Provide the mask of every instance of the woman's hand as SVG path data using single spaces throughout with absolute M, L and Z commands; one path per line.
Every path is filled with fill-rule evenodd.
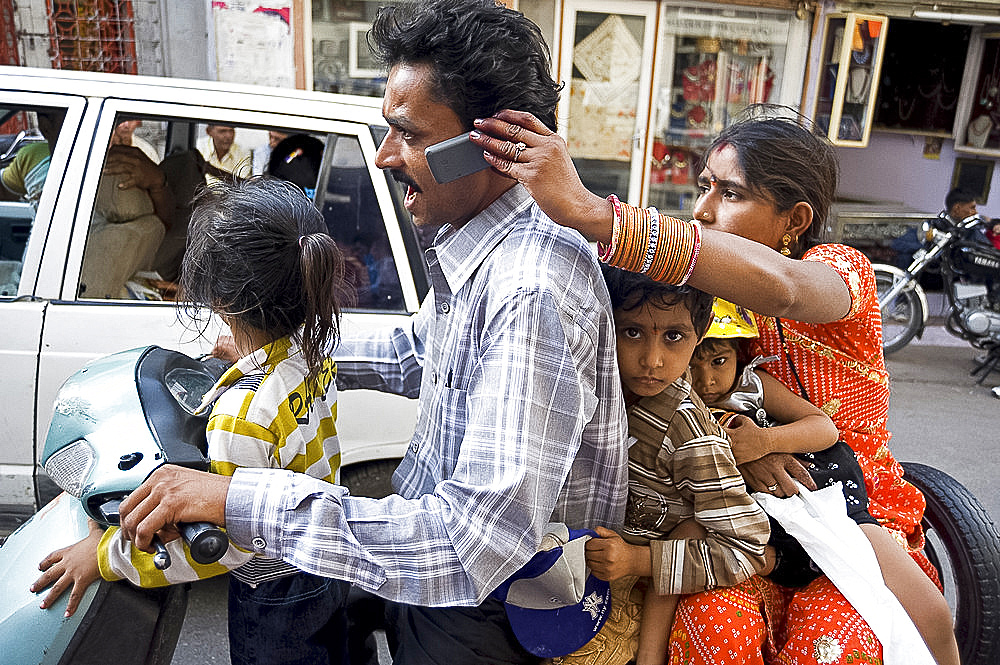
M 756 425 L 753 420 L 738 413 L 728 420 L 723 426 L 731 442 L 731 446 L 737 465 L 741 465 L 759 459 L 773 451 L 768 428 L 762 428 Z
M 598 526 L 595 530 L 600 537 L 590 539 L 585 546 L 587 564 L 596 577 L 608 582 L 628 575 L 650 576 L 652 565 L 651 552 L 649 546 L 639 546 L 626 543 L 616 532 Z
M 590 192 L 583 184 L 569 154 L 565 141 L 530 113 L 508 110 L 502 110 L 490 118 L 475 120 L 472 141 L 484 149 L 484 158 L 496 169 L 523 184 L 542 210 L 557 223 L 576 229 L 591 241 L 610 242 L 614 211 L 610 202 Z
M 100 577 L 98 562 L 98 547 L 104 531 L 95 521 L 89 520 L 89 535 L 73 545 L 52 552 L 39 563 L 39 570 L 44 572 L 30 587 L 30 592 L 37 593 L 51 586 L 51 590 L 42 600 L 40 608 L 49 609 L 68 588 L 72 587 L 64 617 L 69 617 L 74 614 L 87 588 Z
M 816 485 L 803 465 L 790 454 L 780 453 L 772 453 L 754 461 L 743 464 L 738 467 L 746 483 L 751 490 L 756 491 L 766 492 L 779 497 L 785 497 L 797 494 L 798 490 L 792 479 L 798 481 L 810 490 L 816 490 Z

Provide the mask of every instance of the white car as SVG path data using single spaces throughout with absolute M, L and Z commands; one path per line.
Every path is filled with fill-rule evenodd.
M 56 391 L 65 379 L 90 358 L 151 343 L 197 356 L 209 352 L 222 326 L 218 321 L 201 333 L 184 327 L 170 298 L 186 235 L 187 204 L 195 186 L 205 181 L 206 166 L 197 146 L 210 124 L 234 127 L 236 142 L 247 151 L 267 145 L 268 136 L 305 135 L 322 143 L 314 196 L 331 232 L 353 265 L 359 291 L 357 306 L 345 312 L 344 329 L 399 324 L 415 310 L 428 288 L 421 242 L 402 207 L 397 183 L 373 164 L 377 145 L 387 131 L 376 99 L 181 80 L 0 67 L 0 170 L 8 167 L 22 150 L 34 151 L 37 162 L 49 147 L 50 161 L 39 195 L 18 197 L 6 187 L 0 205 L 0 512 L 0 527 L 8 531 L 57 490 L 38 465 Z M 357 493 L 384 492 L 388 478 L 411 436 L 416 415 L 416 401 L 370 391 L 347 391 L 340 396 L 338 427 L 343 447 L 343 480 Z M 170 229 L 165 232 L 144 189 L 119 190 L 103 168 L 115 128 L 125 121 L 142 120 L 135 137 L 144 137 L 175 198 Z M 35 130 L 45 119 L 59 128 L 51 146 Z M 26 169 L 22 162 L 3 177 L 7 181 Z

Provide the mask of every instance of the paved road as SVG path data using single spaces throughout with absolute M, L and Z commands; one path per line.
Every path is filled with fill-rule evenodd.
M 1000 400 L 993 397 L 987 387 L 1000 383 L 1000 373 L 996 373 L 981 387 L 968 376 L 976 351 L 940 328 L 928 328 L 923 338 L 888 358 L 888 364 L 892 379 L 889 424 L 894 436 L 891 447 L 898 460 L 921 462 L 945 471 L 965 485 L 983 504 L 994 520 L 1000 519 L 1000 486 L 995 482 L 999 474 L 995 455 L 1000 444 Z M 180 642 L 172 662 L 176 665 L 224 664 L 229 662 L 225 623 L 226 586 L 224 581 L 210 581 L 196 584 Z

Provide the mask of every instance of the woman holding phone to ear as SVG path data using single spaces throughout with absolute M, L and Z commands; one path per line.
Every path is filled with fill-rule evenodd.
M 507 110 L 476 122 L 472 140 L 485 150 L 485 158 L 497 169 L 524 184 L 546 215 L 597 242 L 602 261 L 672 283 L 686 283 L 756 312 L 760 337 L 748 352 L 779 357 L 768 369 L 777 379 L 830 415 L 864 471 L 870 512 L 885 529 L 877 551 L 887 584 L 893 591 L 917 594 L 930 619 L 919 624 L 951 626 L 950 611 L 939 590 L 936 573 L 923 553 L 923 535 L 919 525 L 925 504 L 921 493 L 902 479 L 902 469 L 887 448 L 890 435 L 886 427 L 889 389 L 881 342 L 881 324 L 874 276 L 869 260 L 850 246 L 818 243 L 837 186 L 838 166 L 832 145 L 806 127 L 801 117 L 787 109 L 759 106 L 749 108 L 744 119 L 725 129 L 706 150 L 698 182 L 699 193 L 692 222 L 661 216 L 654 208 L 642 209 L 591 193 L 581 182 L 563 140 L 528 114 Z M 881 648 L 870 628 L 824 575 L 803 589 L 789 589 L 759 577 L 733 589 L 709 591 L 685 598 L 679 608 L 670 647 L 672 662 L 712 662 L 720 659 L 711 648 L 738 649 L 728 654 L 732 662 L 839 662 L 839 655 L 857 653 L 881 659 Z M 750 487 L 784 497 L 796 493 L 793 478 L 814 489 L 804 468 L 789 455 L 772 454 L 740 467 Z M 939 662 L 958 663 L 954 637 L 949 628 L 924 638 Z M 918 565 L 925 573 L 916 588 L 901 589 L 895 572 Z

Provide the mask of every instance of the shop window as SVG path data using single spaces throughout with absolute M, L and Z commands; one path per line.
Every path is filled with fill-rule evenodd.
M 379 97 L 384 93 L 386 75 L 371 59 L 366 40 L 366 34 L 379 8 L 387 4 L 402 4 L 383 0 L 313 0 L 312 7 L 313 84 L 315 90 Z
M 52 64 L 53 68 L 130 74 L 137 74 L 137 65 L 133 10 L 131 0 L 48 0 L 49 30 L 52 42 Z
M 955 138 L 956 150 L 995 157 L 1000 155 L 1000 36 L 995 31 L 974 36 L 969 52 L 969 62 L 966 68 L 962 98 L 959 103 L 959 117 Z
M 733 10 L 721 11 L 680 7 L 666 9 L 661 23 L 660 84 L 654 92 L 655 117 L 650 155 L 649 203 L 673 214 L 690 214 L 696 194 L 695 184 L 697 163 L 711 139 L 750 104 L 778 102 L 785 67 L 786 47 L 789 41 L 792 14 Z
M 825 24 L 815 107 L 813 117 L 819 127 L 836 146 L 867 147 L 875 108 L 876 93 L 888 29 L 888 17 L 849 13 L 827 15 Z
M 874 129 L 902 130 L 911 133 L 952 136 L 971 31 L 971 26 L 954 24 L 945 25 L 934 22 L 918 21 L 893 18 L 891 31 L 887 34 L 874 121 Z

